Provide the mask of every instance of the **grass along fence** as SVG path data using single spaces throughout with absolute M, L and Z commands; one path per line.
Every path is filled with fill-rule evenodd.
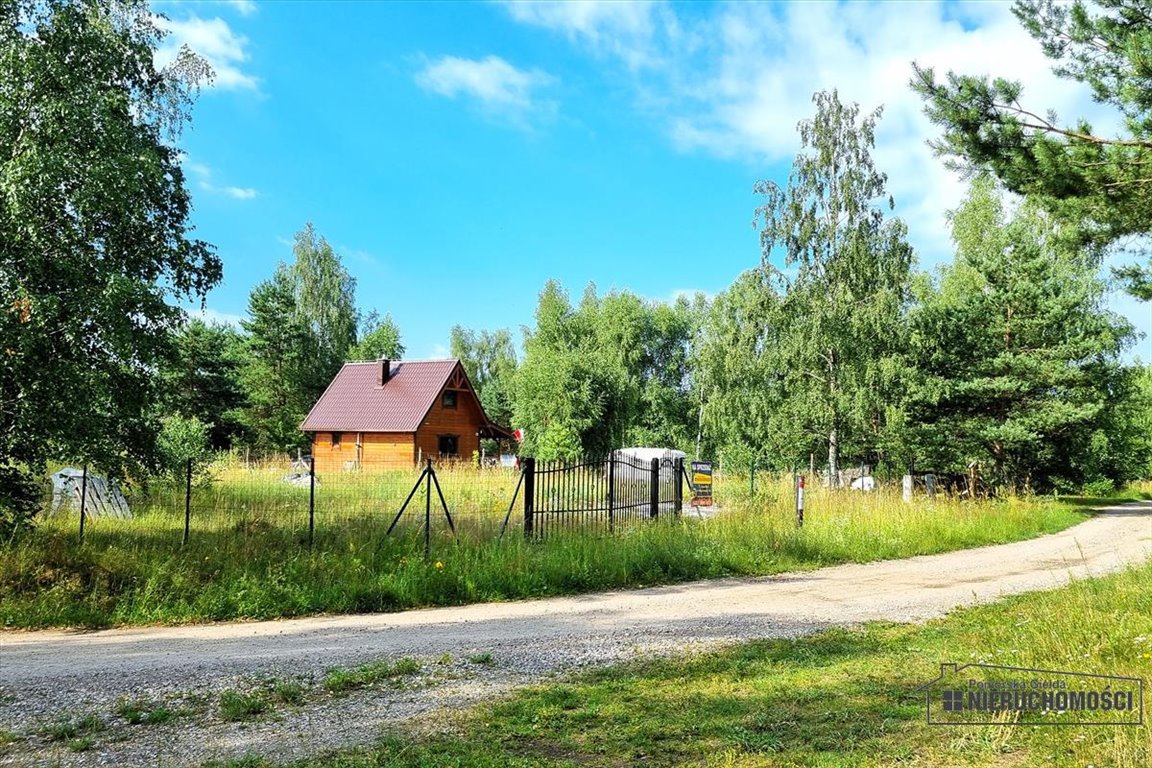
M 19 627 L 92 626 L 286 617 L 309 614 L 389 611 L 414 607 L 547 596 L 715 577 L 768 574 L 836 563 L 900 557 L 1022 539 L 1072 526 L 1087 514 L 1080 504 L 1047 498 L 964 502 L 942 497 L 906 505 L 895 488 L 867 494 L 812 489 L 808 495 L 805 527 L 796 529 L 791 476 L 758 478 L 759 492 L 749 500 L 730 499 L 724 491 L 748 480 L 721 473 L 715 491 L 723 512 L 711 517 L 661 515 L 656 521 L 601 535 L 561 530 L 541 540 L 497 535 L 517 479 L 516 473 L 464 468 L 441 469 L 438 475 L 461 535 L 454 539 L 444 524 L 433 525 L 430 559 L 423 560 L 422 515 L 406 518 L 389 537 L 386 528 L 416 478 L 412 472 L 391 477 L 352 475 L 321 482 L 316 498 L 316 547 L 307 548 L 307 490 L 282 483 L 283 467 L 268 472 L 267 481 L 250 482 L 249 470 L 218 466 L 214 482 L 194 487 L 193 526 L 188 543 L 182 547 L 183 503 L 179 487 L 152 490 L 150 505 L 135 504 L 133 520 L 93 520 L 82 544 L 76 540 L 75 519 L 46 519 L 33 531 L 0 547 L 0 624 Z
M 76 472 L 69 492 L 53 499 L 39 526 L 101 541 L 118 536 L 144 536 L 179 545 L 194 537 L 263 536 L 278 539 L 285 546 L 343 546 L 347 537 L 374 538 L 387 533 L 402 506 L 406 512 L 398 521 L 400 530 L 423 524 L 426 498 L 430 489 L 433 524 L 446 526 L 449 515 L 463 535 L 478 538 L 500 536 L 509 527 L 537 537 L 562 531 L 613 532 L 617 526 L 651 520 L 662 514 L 704 514 L 690 506 L 692 492 L 683 461 L 666 457 L 654 462 L 620 453 L 606 459 L 559 462 L 524 459 L 530 478 L 526 484 L 519 469 L 446 461 L 436 466 L 432 489 L 426 488 L 421 468 L 399 470 L 363 465 L 358 470 L 314 473 L 308 459 L 252 462 L 226 454 L 218 461 L 188 474 L 127 489 L 127 508 L 101 515 L 108 486 L 95 471 L 85 480 Z M 796 476 L 759 470 L 731 471 L 715 464 L 713 491 L 718 510 L 796 505 Z M 866 507 L 886 499 L 890 484 L 877 493 L 847 493 L 845 501 Z M 819 479 L 807 478 L 806 496 L 824 491 Z
M 192 537 L 263 536 L 280 539 L 285 546 L 341 545 L 346 537 L 372 538 L 417 524 L 433 523 L 474 538 L 502 536 L 510 526 L 536 538 L 562 531 L 614 531 L 616 527 L 655 519 L 660 511 L 679 515 L 685 494 L 684 468 L 681 459 L 645 460 L 615 453 L 607 459 L 572 462 L 539 462 L 528 457 L 522 470 L 451 462 L 421 470 L 393 470 L 365 465 L 355 471 L 317 473 L 310 461 L 259 463 L 225 461 L 195 472 L 190 462 L 185 476 L 133 488 L 122 499 L 98 473 L 70 472 L 66 491 L 55 493 L 40 527 L 75 532 L 80 541 L 105 542 L 112 537 L 147 536 L 185 546 Z
M 84 535 L 94 547 L 116 537 L 143 537 L 178 546 L 190 539 L 262 536 L 287 546 L 344 546 L 346 538 L 373 539 L 382 535 L 421 476 L 421 470 L 385 470 L 369 466 L 357 471 L 316 473 L 313 482 L 308 461 L 253 463 L 224 460 L 186 477 L 165 480 L 126 490 L 130 517 L 80 513 L 80 484 L 71 503 L 39 518 L 39 528 Z M 463 530 L 474 536 L 496 536 L 518 481 L 518 470 L 447 463 L 437 468 L 437 478 L 454 518 L 460 520 Z M 415 502 L 399 528 L 404 531 L 418 516 Z M 423 512 L 423 486 L 418 490 L 419 512 Z

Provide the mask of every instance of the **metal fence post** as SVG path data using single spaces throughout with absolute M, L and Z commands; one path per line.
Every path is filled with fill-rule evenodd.
M 185 517 L 185 521 L 182 541 L 182 545 L 188 544 L 190 533 L 190 510 L 193 462 L 191 458 L 187 460 L 186 469 Z
M 83 542 L 85 530 L 85 513 L 87 486 L 87 480 L 88 468 L 86 463 L 82 469 L 82 486 L 81 493 L 80 514 L 79 537 L 80 542 Z
M 535 464 L 535 459 L 531 457 L 523 458 L 522 466 L 524 495 L 524 534 L 526 538 L 531 538 L 534 526 Z
M 651 460 L 650 481 L 650 519 L 657 519 L 658 512 L 660 497 L 659 478 L 660 458 L 654 458 Z
M 315 486 L 316 481 L 315 470 L 315 459 L 314 455 L 310 457 L 310 484 L 309 507 L 309 532 L 308 543 L 309 549 L 312 549 L 314 542 L 314 532 Z
M 428 457 L 426 471 L 425 475 L 426 493 L 425 524 L 424 529 L 424 558 L 426 562 L 430 559 L 430 503 L 431 491 L 432 459 Z
M 615 452 L 610 452 L 608 460 L 608 522 L 610 532 L 614 532 L 614 509 L 616 489 L 615 488 L 615 469 L 616 459 Z
M 684 472 L 684 459 L 681 457 L 677 457 L 674 462 L 674 514 L 678 516 L 681 514 L 683 502 L 683 490 L 682 479 Z

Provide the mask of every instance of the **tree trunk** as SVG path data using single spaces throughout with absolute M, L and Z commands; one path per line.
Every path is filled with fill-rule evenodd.
M 703 425 L 703 414 L 704 402 L 703 389 L 701 388 L 700 404 L 698 414 L 698 431 L 696 439 L 695 458 L 698 462 L 701 458 L 701 448 Z
M 837 370 L 835 350 L 831 348 L 826 355 L 828 376 L 829 402 L 832 412 L 832 425 L 829 433 L 828 444 L 829 488 L 835 489 L 839 487 L 838 462 L 838 406 L 836 397 L 837 391 L 837 380 L 836 376 Z
M 837 431 L 834 427 L 829 434 L 828 456 L 829 474 L 829 487 L 834 489 L 839 487 L 838 464 L 838 442 Z

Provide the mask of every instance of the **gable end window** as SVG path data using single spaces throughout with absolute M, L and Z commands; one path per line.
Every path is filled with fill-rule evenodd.
M 444 391 L 442 395 L 442 407 L 448 409 L 453 409 L 457 408 L 457 391 Z

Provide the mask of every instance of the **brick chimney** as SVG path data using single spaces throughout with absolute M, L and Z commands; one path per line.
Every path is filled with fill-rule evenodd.
M 390 369 L 391 361 L 387 358 L 379 360 L 380 366 L 378 380 L 378 386 L 384 386 L 390 378 Z

